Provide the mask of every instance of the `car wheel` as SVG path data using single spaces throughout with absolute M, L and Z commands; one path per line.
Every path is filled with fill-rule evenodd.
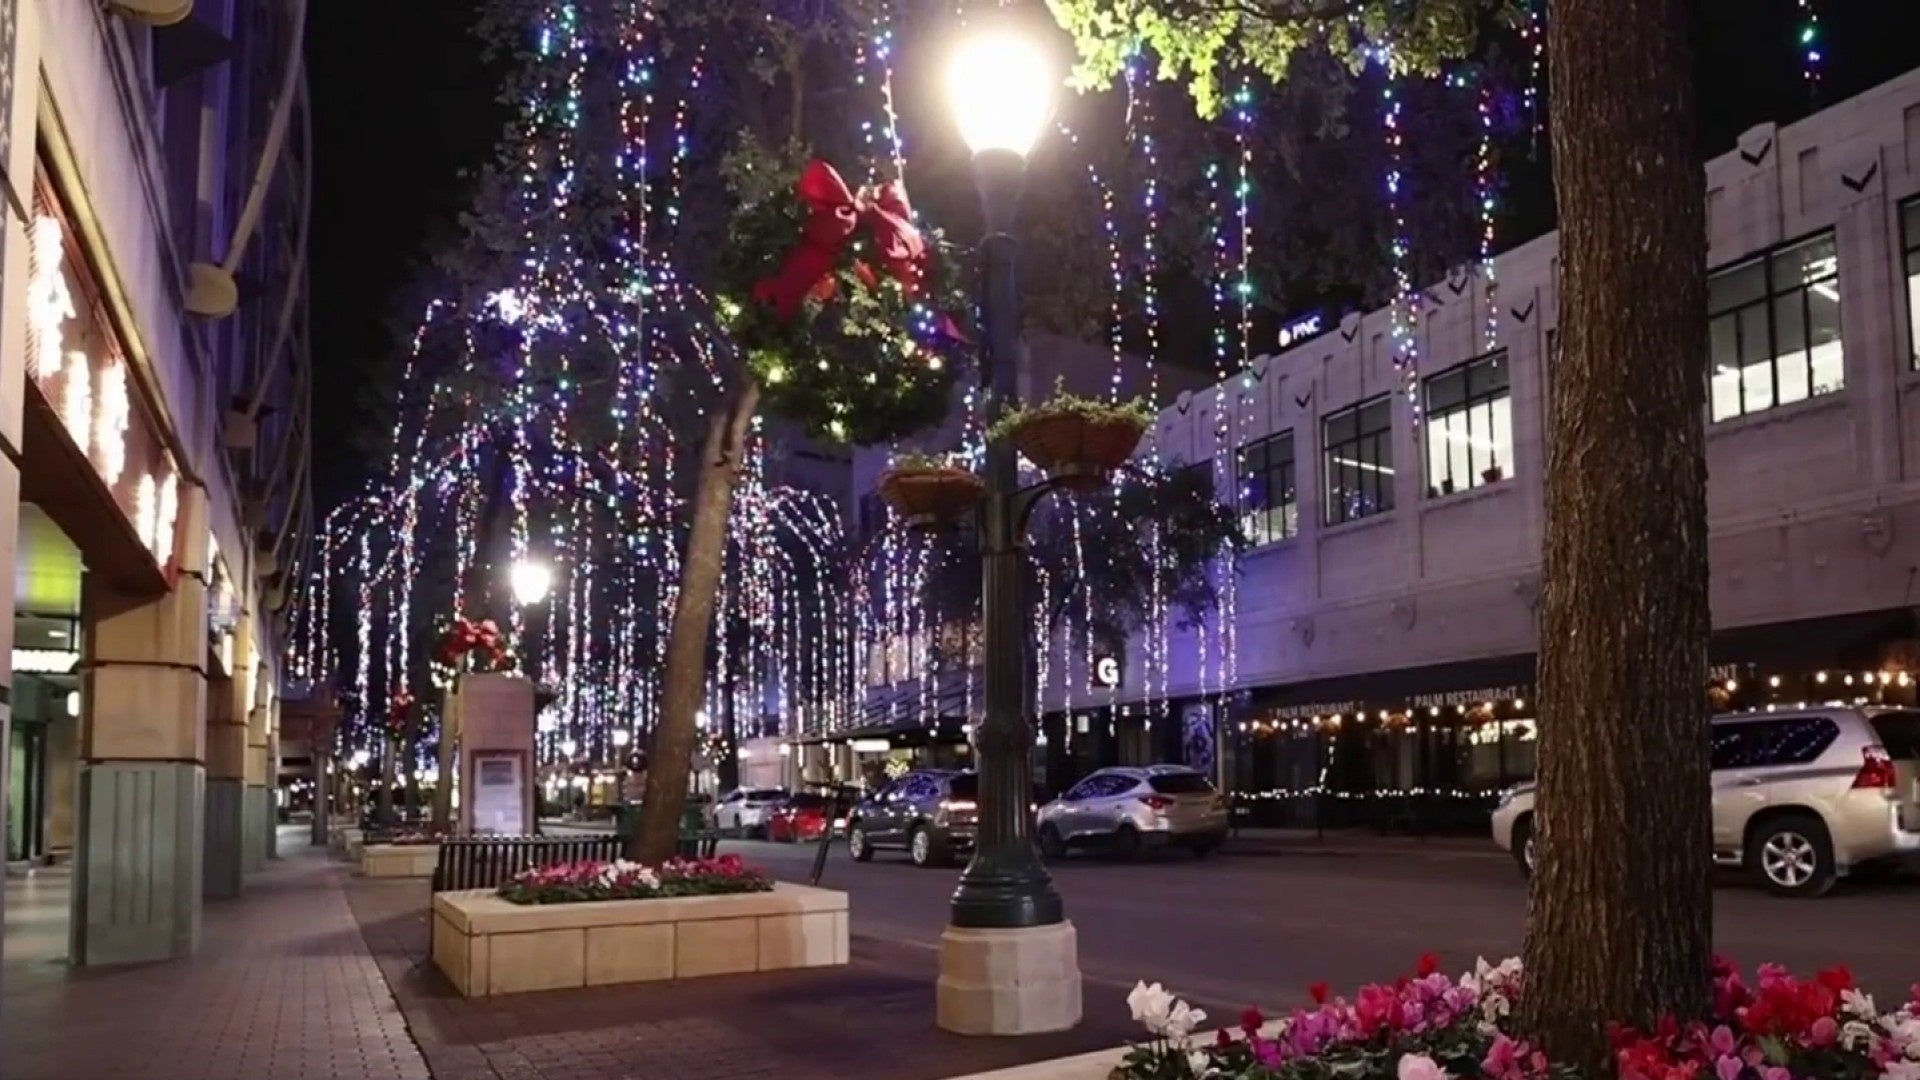
M 1065 840 L 1056 826 L 1050 823 L 1042 826 L 1039 835 L 1039 847 L 1043 857 L 1050 860 L 1057 860 L 1065 857 L 1067 850 Z
M 1115 856 L 1122 859 L 1131 859 L 1137 857 L 1141 848 L 1141 839 L 1138 831 L 1131 823 L 1122 823 L 1111 836 L 1111 848 Z
M 1755 831 L 1749 857 L 1750 868 L 1759 882 L 1776 895 L 1805 898 L 1820 897 L 1831 889 L 1836 879 L 1831 839 L 1825 825 L 1816 818 L 1796 815 L 1768 821 Z
M 872 860 L 874 852 L 863 827 L 857 824 L 849 826 L 848 845 L 849 852 L 853 859 L 860 862 L 868 862 Z
M 909 833 L 908 846 L 910 858 L 914 866 L 924 868 L 944 866 L 949 861 L 945 847 L 938 840 L 930 828 L 923 826 L 917 826 Z
M 1220 842 L 1218 837 L 1209 836 L 1191 843 L 1190 849 L 1195 857 L 1203 859 L 1210 855 L 1216 848 Z
M 1529 816 L 1516 822 L 1513 831 L 1511 852 L 1523 876 L 1531 877 L 1537 865 L 1537 841 Z

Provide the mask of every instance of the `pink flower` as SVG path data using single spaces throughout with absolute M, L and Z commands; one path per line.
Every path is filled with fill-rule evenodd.
M 1450 1080 L 1450 1075 L 1432 1058 L 1423 1054 L 1406 1054 L 1401 1057 L 1396 1070 L 1398 1080 Z
M 1839 1026 L 1836 1020 L 1830 1016 L 1822 1016 L 1814 1021 L 1809 1030 L 1809 1037 L 1812 1045 L 1816 1047 L 1826 1047 L 1838 1042 Z
M 1727 1056 L 1722 1056 L 1715 1062 L 1715 1067 L 1719 1080 L 1738 1080 L 1745 1068 L 1744 1064 L 1737 1057 Z

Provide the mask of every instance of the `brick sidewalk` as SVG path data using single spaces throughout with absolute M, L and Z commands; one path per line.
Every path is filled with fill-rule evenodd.
M 57 876 L 29 883 L 9 882 L 7 913 L 9 935 L 0 1014 L 0 1044 L 6 1049 L 0 1071 L 10 1080 L 347 1080 L 424 1080 L 429 1074 L 337 885 L 342 870 L 290 839 L 283 848 L 295 852 L 249 880 L 243 898 L 207 905 L 200 949 L 193 958 L 173 963 L 93 970 L 70 970 L 62 960 L 64 887 Z
M 352 880 L 346 885 L 349 901 L 437 1080 L 680 1080 L 933 1080 L 1121 1045 L 1136 1033 L 1124 1004 L 1125 988 L 1091 983 L 1086 986 L 1086 1019 L 1074 1032 L 1017 1039 L 971 1039 L 942 1032 L 933 1025 L 936 957 L 932 950 L 859 938 L 857 909 L 852 963 L 847 967 L 517 995 L 471 1002 L 461 1000 L 427 961 L 426 887 L 418 882 Z

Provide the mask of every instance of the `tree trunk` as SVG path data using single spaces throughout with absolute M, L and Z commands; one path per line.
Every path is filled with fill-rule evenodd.
M 388 735 L 383 745 L 381 786 L 376 797 L 376 820 L 382 827 L 391 827 L 394 821 L 395 793 L 397 778 L 397 740 Z
M 749 380 L 728 406 L 712 415 L 704 443 L 687 548 L 667 648 L 662 690 L 661 713 L 650 744 L 641 825 L 626 841 L 627 858 L 655 864 L 674 856 L 698 733 L 696 719 L 704 695 L 706 662 L 717 591 L 724 564 L 726 532 L 746 439 L 757 407 L 759 388 Z
M 439 722 L 439 734 L 436 747 L 438 772 L 434 788 L 432 806 L 432 823 L 436 831 L 446 833 L 452 831 L 452 801 L 455 767 L 455 735 L 448 720 L 452 691 L 442 701 Z
M 1707 357 L 1703 164 L 1697 152 L 1686 0 L 1553 0 L 1550 20 L 1551 124 L 1560 233 L 1560 358 L 1552 368 L 1544 588 L 1539 675 L 1542 717 L 1536 827 L 1541 859 L 1531 888 L 1523 1026 L 1555 1057 L 1608 1071 L 1607 1021 L 1651 1024 L 1659 1015 L 1701 1016 L 1709 1005 L 1712 914 L 1708 731 L 1704 715 L 1709 612 L 1703 428 Z

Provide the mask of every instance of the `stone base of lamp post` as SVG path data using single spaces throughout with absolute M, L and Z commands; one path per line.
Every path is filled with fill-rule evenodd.
M 1029 928 L 983 929 L 949 926 L 941 937 L 936 1021 L 942 1029 L 959 1034 L 988 1036 L 1041 1034 L 1074 1028 L 1082 1019 L 1082 983 L 1077 961 L 1077 935 L 1071 921 Z

